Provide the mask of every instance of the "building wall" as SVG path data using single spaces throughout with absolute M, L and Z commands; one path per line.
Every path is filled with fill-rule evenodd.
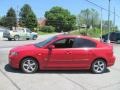
M 42 18 L 38 19 L 38 24 L 41 28 L 42 27 L 46 25 L 46 19 L 45 18 Z

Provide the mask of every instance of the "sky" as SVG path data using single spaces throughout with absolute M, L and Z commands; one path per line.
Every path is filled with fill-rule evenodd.
M 17 10 L 19 11 L 21 7 L 25 4 L 29 4 L 32 8 L 32 9 L 36 15 L 38 19 L 39 18 L 44 17 L 45 10 L 46 11 L 47 11 L 53 7 L 54 6 L 59 6 L 69 10 L 71 13 L 72 14 L 77 15 L 79 14 L 81 10 L 88 8 L 92 8 L 96 9 L 100 14 L 101 9 L 92 4 L 88 2 L 87 1 L 87 0 L 0 0 L 0 16 L 1 16 L 5 15 L 9 8 L 12 7 L 17 11 Z M 120 0 L 111 0 L 111 11 L 115 11 L 114 10 L 115 7 L 116 14 L 120 16 Z M 106 9 L 108 9 L 108 1 L 110 0 L 89 0 L 89 1 L 93 2 L 102 7 Z M 108 12 L 103 10 L 103 19 L 107 20 L 108 18 Z M 116 22 L 115 22 L 118 27 L 120 28 L 120 17 L 117 17 L 116 15 Z M 114 16 L 111 12 L 111 14 L 110 19 L 113 20 Z

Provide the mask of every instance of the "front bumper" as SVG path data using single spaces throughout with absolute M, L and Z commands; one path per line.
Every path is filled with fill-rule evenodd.
M 13 68 L 18 69 L 20 64 L 19 65 L 20 60 L 19 57 L 15 56 L 9 56 L 9 65 Z
M 9 35 L 3 35 L 3 38 L 13 38 L 13 36 Z

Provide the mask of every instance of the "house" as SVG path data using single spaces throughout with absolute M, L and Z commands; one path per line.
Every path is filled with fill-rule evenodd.
M 38 26 L 42 27 L 46 25 L 46 21 L 48 21 L 44 18 L 39 18 L 38 21 Z

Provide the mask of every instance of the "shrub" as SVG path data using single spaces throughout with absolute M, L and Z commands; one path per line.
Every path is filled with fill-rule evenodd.
M 55 31 L 55 28 L 52 26 L 43 26 L 45 27 L 41 27 L 40 30 L 40 31 L 45 32 L 46 32 L 50 33 Z

